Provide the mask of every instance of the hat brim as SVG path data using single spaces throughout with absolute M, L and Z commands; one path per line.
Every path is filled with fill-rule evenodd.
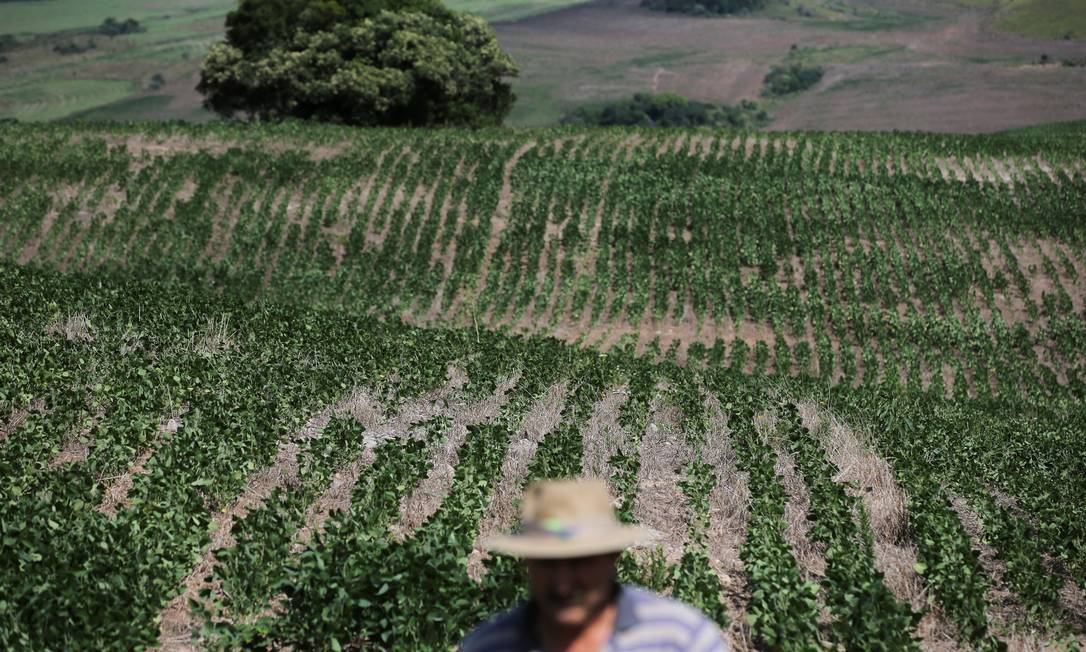
M 631 547 L 651 544 L 659 538 L 658 533 L 651 529 L 639 526 L 622 525 L 609 532 L 595 534 L 591 537 L 564 539 L 553 536 L 533 534 L 522 534 L 500 535 L 488 538 L 483 543 L 484 548 L 493 552 L 529 559 L 561 559 L 591 556 L 621 551 Z

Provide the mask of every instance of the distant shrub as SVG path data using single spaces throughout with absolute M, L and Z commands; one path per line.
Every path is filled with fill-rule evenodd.
M 725 15 L 753 11 L 764 7 L 766 0 L 642 0 L 641 5 L 652 10 L 676 13 L 684 13 L 699 16 Z
M 673 93 L 656 94 L 640 93 L 631 98 L 578 108 L 565 116 L 561 123 L 603 126 L 684 127 L 721 127 L 742 128 L 762 126 L 769 121 L 769 115 L 753 102 L 746 100 L 734 107 L 690 100 Z
M 160 72 L 156 72 L 151 77 L 149 86 L 150 90 L 157 90 L 161 88 L 166 82 L 165 78 Z
M 3 64 L 8 62 L 8 58 L 4 55 L 0 55 L 0 64 Z
M 1071 58 L 1062 60 L 1060 64 L 1064 67 L 1086 67 L 1086 57 L 1081 57 L 1076 59 Z
M 780 96 L 802 91 L 815 85 L 822 79 L 824 71 L 821 67 L 797 62 L 773 66 L 764 79 L 763 96 Z
M 0 35 L 0 52 L 10 51 L 18 45 L 18 38 L 13 34 L 5 33 Z
M 98 33 L 110 37 L 138 33 L 146 31 L 137 20 L 130 18 L 120 21 L 112 17 L 107 17 L 98 28 Z
M 58 44 L 53 47 L 53 52 L 62 56 L 78 54 L 91 50 L 96 49 L 96 44 L 92 38 L 87 43 L 82 45 L 74 41 Z

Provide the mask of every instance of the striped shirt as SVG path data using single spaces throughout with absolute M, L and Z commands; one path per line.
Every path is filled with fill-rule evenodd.
M 680 602 L 656 595 L 640 588 L 620 586 L 617 597 L 617 616 L 613 633 L 603 650 L 609 652 L 728 652 L 729 648 L 717 626 L 699 611 Z M 459 652 L 538 652 L 541 648 L 533 633 L 529 604 L 525 603 L 480 625 L 465 638 Z

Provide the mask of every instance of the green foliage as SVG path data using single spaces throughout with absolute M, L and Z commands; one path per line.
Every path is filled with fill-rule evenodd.
M 690 517 L 681 559 L 622 557 L 620 574 L 694 603 L 725 625 L 727 600 L 760 649 L 908 648 L 915 616 L 893 600 L 875 567 L 866 509 L 782 397 L 809 397 L 870 436 L 908 498 L 902 545 L 914 545 L 925 594 L 969 648 L 999 649 L 985 596 L 991 583 L 949 498 L 961 496 L 979 517 L 983 540 L 1006 568 L 999 583 L 1029 607 L 1030 624 L 1062 632 L 1061 584 L 1086 578 L 1086 469 L 1083 458 L 1086 328 L 1076 310 L 1083 245 L 1083 179 L 1023 165 L 1041 152 L 1054 171 L 1074 169 L 1084 143 L 1078 131 L 974 136 L 907 134 L 755 134 L 702 130 L 560 130 L 533 133 L 358 130 L 316 125 L 2 125 L 0 157 L 0 369 L 0 586 L 0 649 L 133 649 L 155 645 L 159 615 L 211 542 L 210 524 L 315 416 L 356 388 L 370 390 L 384 420 L 445 383 L 449 363 L 462 367 L 471 381 L 447 406 L 487 396 L 501 378 L 522 375 L 496 419 L 470 427 L 442 506 L 407 540 L 389 534 L 403 500 L 428 475 L 451 420 L 432 418 L 374 449 L 350 496 L 352 509 L 333 513 L 323 534 L 296 548 L 309 509 L 338 473 L 365 456 L 370 433 L 348 413 L 334 415 L 319 437 L 297 441 L 298 472 L 232 522 L 235 545 L 217 551 L 201 646 L 228 648 L 449 649 L 476 620 L 523 598 L 521 567 L 506 559 L 488 559 L 482 585 L 466 579 L 466 564 L 510 445 L 528 410 L 554 381 L 569 383 L 560 426 L 544 437 L 527 467 L 529 477 L 581 474 L 586 421 L 603 399 L 625 392 L 608 469 L 620 519 L 634 521 L 651 404 L 678 411 L 677 428 L 692 452 L 674 481 Z M 809 491 L 808 535 L 825 553 L 825 576 L 805 577 L 789 545 L 790 501 L 776 469 L 780 449 L 790 452 Z M 717 579 L 715 490 L 744 477 L 750 494 L 736 577 Z M 549 331 L 568 315 L 581 331 L 602 332 L 619 313 L 656 340 L 628 335 L 604 355 L 546 338 L 495 334 L 504 323 Z M 952 159 L 982 166 L 1013 158 L 1022 168 L 1014 186 L 944 179 L 935 161 Z M 683 348 L 655 320 L 678 320 L 729 336 L 690 350 L 686 368 L 654 358 L 682 359 Z M 111 479 L 123 475 L 146 450 L 151 453 L 114 518 L 96 510 Z M 395 318 L 406 313 L 419 320 L 432 305 L 445 329 L 417 329 Z M 85 314 L 91 339 L 64 336 L 64 319 Z M 52 462 L 80 436 L 89 450 L 82 461 Z M 704 401 L 719 400 L 727 429 L 711 421 Z M 1021 300 L 1021 315 L 1001 315 L 997 298 Z M 754 414 L 780 416 L 773 431 L 756 430 Z M 162 421 L 185 408 L 177 433 L 162 434 Z M 205 345 L 210 322 L 230 344 Z M 1012 264 L 1026 245 L 1036 251 L 1029 265 Z M 733 452 L 737 475 L 719 471 Z
M 292 41 L 298 31 L 313 32 L 331 31 L 342 24 L 353 25 L 367 18 L 376 18 L 382 11 L 424 13 L 439 19 L 451 19 L 451 13 L 435 0 L 282 0 L 240 0 L 236 9 L 226 15 L 226 42 L 248 57 L 256 57 Z
M 512 60 L 501 51 L 492 29 L 481 19 L 461 13 L 439 18 L 426 13 L 393 13 L 384 11 L 362 21 L 338 23 L 327 31 L 297 31 L 289 38 L 253 55 L 227 42 L 212 46 L 204 60 L 199 87 L 207 107 L 226 117 L 241 113 L 263 120 L 297 118 L 355 125 L 442 125 L 479 126 L 499 124 L 513 103 L 512 91 L 503 78 L 517 73 Z
M 787 95 L 805 90 L 815 85 L 822 79 L 824 71 L 820 66 L 808 65 L 801 62 L 792 62 L 779 65 L 773 65 L 764 80 L 762 96 L 773 97 Z
M 642 0 L 641 5 L 653 10 L 660 11 L 685 13 L 698 16 L 725 15 L 750 12 L 765 7 L 765 0 Z
M 85 44 L 80 44 L 74 41 L 56 44 L 53 48 L 53 52 L 63 56 L 83 53 L 97 48 L 93 39 L 89 39 Z
M 810 538 L 824 544 L 827 567 L 823 583 L 828 597 L 827 605 L 835 617 L 833 628 L 837 639 L 848 649 L 920 650 L 913 637 L 920 614 L 914 614 L 908 605 L 898 602 L 883 583 L 882 573 L 875 568 L 872 537 L 867 516 L 857 498 L 847 495 L 845 485 L 833 480 L 835 471 L 813 435 L 801 425 L 798 411 L 793 404 L 781 406 L 780 418 L 791 450 L 810 493 Z
M 97 29 L 97 33 L 111 37 L 134 34 L 143 32 L 146 29 L 136 19 L 128 18 L 120 21 L 113 17 L 107 17 Z
M 770 117 L 753 102 L 745 100 L 735 107 L 690 100 L 672 93 L 655 94 L 639 93 L 627 100 L 621 100 L 578 108 L 566 115 L 562 120 L 562 124 L 606 126 L 675 127 L 707 127 L 750 128 L 764 126 Z

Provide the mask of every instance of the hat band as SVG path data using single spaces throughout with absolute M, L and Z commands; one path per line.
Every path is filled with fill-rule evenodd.
M 588 536 L 613 532 L 620 526 L 619 522 L 612 518 L 605 517 L 570 521 L 554 518 L 547 518 L 523 524 L 517 533 L 521 535 L 535 536 L 565 540 L 579 539 Z

